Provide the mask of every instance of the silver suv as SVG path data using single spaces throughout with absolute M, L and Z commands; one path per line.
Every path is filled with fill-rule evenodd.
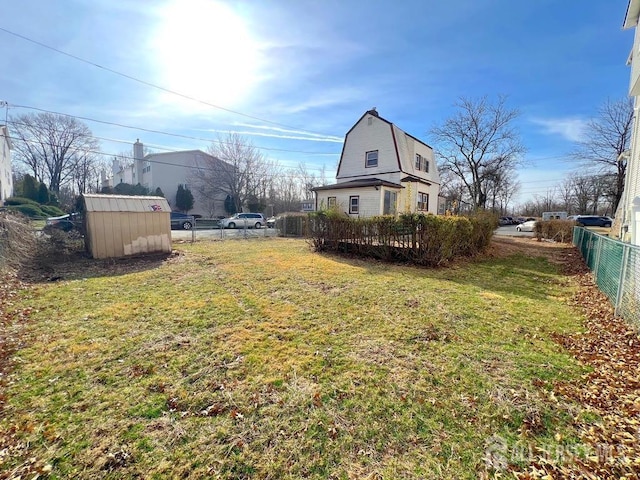
M 264 216 L 259 213 L 238 213 L 229 218 L 226 218 L 220 221 L 221 228 L 260 228 L 266 224 Z

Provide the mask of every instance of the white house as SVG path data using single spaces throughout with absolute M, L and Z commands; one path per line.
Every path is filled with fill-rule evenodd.
M 114 187 L 119 183 L 126 183 L 134 185 L 140 184 L 148 189 L 152 195 L 157 188 L 161 189 L 172 208 L 175 210 L 175 199 L 179 184 L 190 190 L 194 197 L 194 208 L 189 213 L 211 218 L 225 215 L 224 202 L 226 194 L 221 192 L 213 198 L 205 198 L 201 196 L 191 182 L 197 174 L 198 169 L 203 167 L 210 162 L 220 162 L 222 168 L 232 168 L 228 164 L 200 150 L 194 150 L 160 153 L 153 153 L 144 155 L 144 146 L 138 139 L 133 146 L 133 163 L 126 165 L 121 164 L 117 158 L 113 161 L 111 174 L 110 178 L 103 177 L 102 186 Z
M 335 207 L 353 217 L 368 217 L 378 215 L 412 212 L 437 214 L 440 182 L 433 151 L 430 146 L 413 136 L 403 131 L 392 123 L 381 117 L 374 108 L 366 112 L 346 134 L 342 152 L 336 176 L 337 183 L 314 188 L 316 195 L 316 209 Z
M 622 214 L 622 222 L 623 228 L 622 239 L 640 246 L 640 134 L 638 122 L 638 112 L 640 108 L 640 30 L 638 26 L 640 14 L 640 0 L 630 0 L 627 9 L 623 25 L 623 29 L 636 28 L 633 47 L 629 55 L 627 64 L 631 66 L 631 73 L 629 93 L 634 99 L 634 121 L 629 155 L 627 161 L 627 166 L 624 191 L 618 211 L 618 216 Z
M 11 161 L 11 153 L 12 145 L 8 129 L 5 125 L 0 125 L 0 205 L 3 205 L 5 200 L 13 195 L 13 177 Z

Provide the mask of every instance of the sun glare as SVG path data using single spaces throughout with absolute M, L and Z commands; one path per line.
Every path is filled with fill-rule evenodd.
M 153 42 L 163 86 L 201 100 L 231 108 L 250 92 L 256 81 L 259 57 L 257 43 L 251 36 L 242 18 L 225 4 L 211 0 L 174 0 L 163 9 L 161 16 L 161 22 Z

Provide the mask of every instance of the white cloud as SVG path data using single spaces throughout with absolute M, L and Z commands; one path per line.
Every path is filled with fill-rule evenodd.
M 295 140 L 335 143 L 343 143 L 343 139 L 338 137 L 328 136 L 322 136 L 314 134 L 308 134 L 304 131 L 302 135 L 294 135 L 283 133 L 273 133 L 249 131 L 228 130 L 216 129 L 206 129 L 205 131 L 217 133 L 226 133 L 224 134 L 232 133 L 240 135 L 266 137 Z
M 558 118 L 531 118 L 530 121 L 535 124 L 540 126 L 545 134 L 554 135 L 558 135 L 572 142 L 577 142 L 585 140 L 587 122 L 589 120 L 579 117 L 562 117 Z

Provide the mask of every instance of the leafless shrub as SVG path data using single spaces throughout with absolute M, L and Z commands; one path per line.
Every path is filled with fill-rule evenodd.
M 22 263 L 33 256 L 36 250 L 36 240 L 28 218 L 20 214 L 13 212 L 0 212 L 0 270 L 4 270 L 8 268 L 16 268 Z

